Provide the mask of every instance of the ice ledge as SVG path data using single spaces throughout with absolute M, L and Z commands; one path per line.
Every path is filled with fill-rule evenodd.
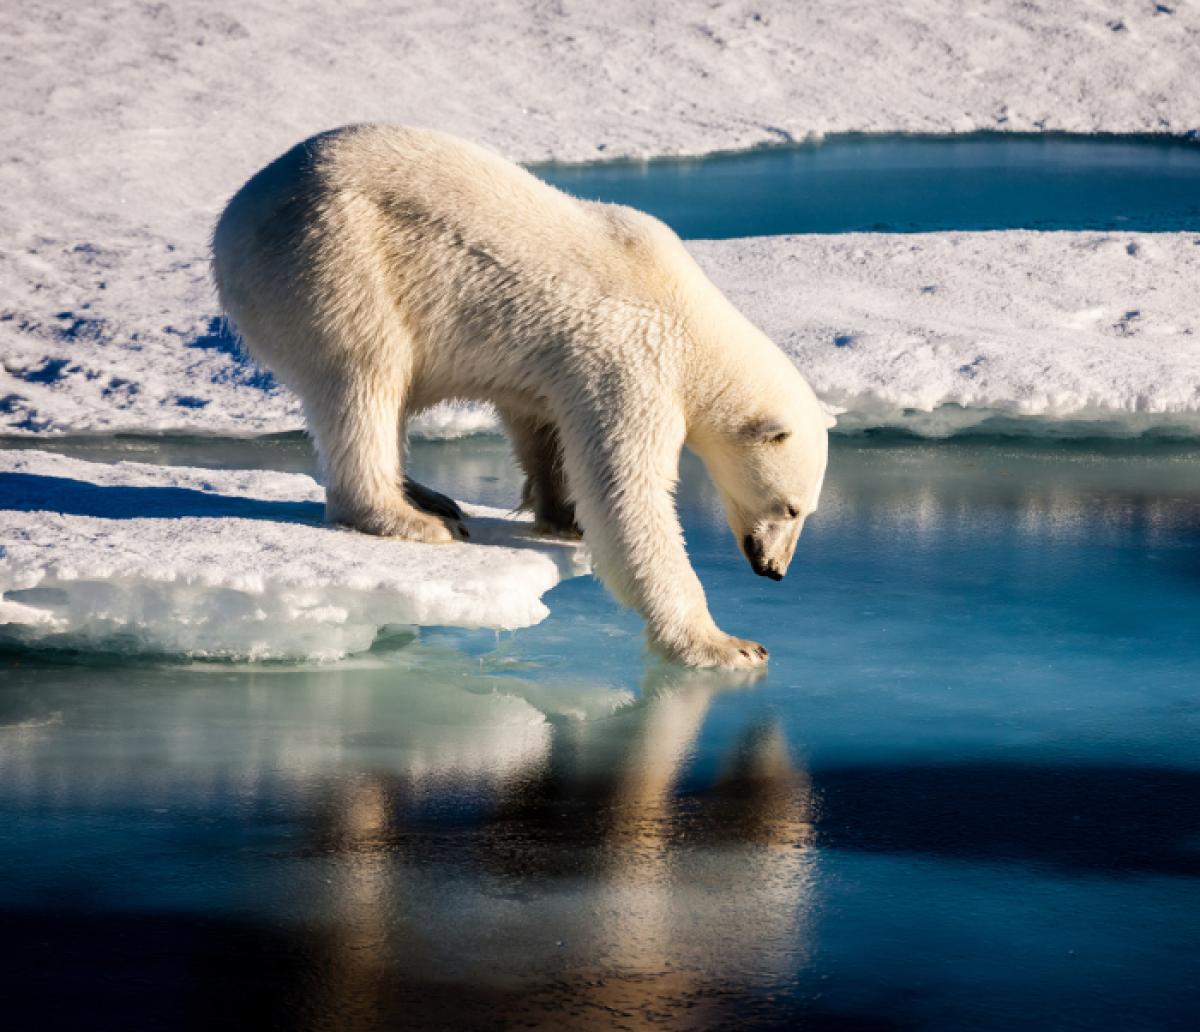
M 322 488 L 308 476 L 262 471 L 200 469 L 131 463 L 99 464 L 43 451 L 0 451 L 0 641 L 35 647 L 104 649 L 211 657 L 333 659 L 368 648 L 382 628 L 399 624 L 518 629 L 538 622 L 549 613 L 540 597 L 562 579 L 588 572 L 586 555 L 579 544 L 535 538 L 527 522 L 493 509 L 468 505 L 472 542 L 434 546 L 373 538 L 322 524 Z

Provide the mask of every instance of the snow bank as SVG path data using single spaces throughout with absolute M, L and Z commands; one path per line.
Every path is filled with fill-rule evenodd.
M 693 252 L 732 298 L 791 355 L 845 430 L 898 425 L 936 437 L 977 426 L 1048 433 L 1200 433 L 1200 314 L 1193 299 L 1200 276 L 1200 238 L 1193 234 L 1126 234 L 1005 232 L 914 235 L 854 235 L 777 237 L 693 244 Z
M 294 474 L 167 467 L 135 463 L 99 464 L 39 451 L 0 451 L 0 639 L 41 646 L 102 648 L 221 657 L 331 659 L 368 648 L 382 628 L 393 625 L 517 628 L 539 622 L 548 612 L 539 597 L 561 579 L 587 571 L 578 545 L 534 538 L 525 524 L 494 510 L 468 506 L 472 542 L 433 546 L 378 539 L 322 525 L 322 490 L 310 477 Z
M 900 425 L 920 434 L 944 435 L 975 426 L 1040 433 L 1200 433 L 1200 322 L 1193 296 L 1200 277 L 1200 238 L 1194 234 L 1000 233 L 770 237 L 688 244 L 717 284 L 794 357 L 845 430 Z M 294 397 L 242 360 L 221 321 L 209 314 L 196 316 L 197 337 L 176 331 L 126 340 L 98 329 L 57 343 L 33 330 L 12 337 L 6 359 L 13 393 L 0 400 L 0 424 L 7 433 L 188 429 L 233 435 L 294 429 L 303 423 Z M 498 429 L 492 412 L 476 406 L 443 406 L 418 419 L 413 431 L 420 436 L 447 437 Z M 99 325 L 137 324 L 136 300 L 131 296 Z

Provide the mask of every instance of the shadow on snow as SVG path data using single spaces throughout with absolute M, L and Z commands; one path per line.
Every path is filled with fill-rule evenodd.
M 111 519 L 155 518 L 164 519 L 192 517 L 259 519 L 280 522 L 323 523 L 324 506 L 320 503 L 232 497 L 193 489 L 167 486 L 98 485 L 69 478 L 11 472 L 0 473 L 0 510 L 27 512 L 46 512 Z

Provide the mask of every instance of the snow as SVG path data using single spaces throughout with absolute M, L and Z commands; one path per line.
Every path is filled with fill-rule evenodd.
M 1045 433 L 1136 434 L 1147 431 L 1200 434 L 1200 315 L 1193 299 L 1200 276 L 1200 236 L 1193 234 L 1129 234 L 1005 232 L 904 235 L 862 234 L 778 237 L 692 244 L 693 252 L 728 294 L 793 357 L 844 430 L 896 425 L 920 434 L 941 436 L 974 427 Z
M 1200 273 L 1200 238 L 1194 234 L 1000 233 L 812 235 L 688 243 L 710 275 L 738 306 L 789 352 L 846 430 L 892 425 L 935 436 L 982 425 L 1042 433 L 1200 433 L 1200 318 L 1192 299 Z M 234 340 L 212 314 L 198 314 L 202 335 L 190 341 L 178 333 L 130 341 L 77 335 L 70 347 L 50 347 L 35 332 L 17 335 L 7 353 L 11 390 L 25 398 L 0 417 L 9 433 L 179 429 L 232 434 L 291 430 L 303 425 L 295 398 L 238 358 Z M 419 418 L 416 435 L 446 437 L 497 429 L 493 413 L 475 406 L 443 406 Z
M 5 116 L 0 125 L 0 432 L 19 434 L 167 430 L 252 434 L 299 426 L 296 400 L 242 360 L 218 316 L 208 273 L 208 233 L 224 201 L 264 162 L 315 131 L 351 121 L 382 120 L 433 125 L 492 145 L 516 160 L 571 160 L 711 152 L 843 132 L 960 132 L 969 130 L 1191 133 L 1200 128 L 1200 92 L 1193 88 L 1200 8 L 1191 4 L 1070 3 L 1033 5 L 1017 0 L 965 6 L 943 0 L 826 5 L 767 0 L 719 4 L 617 0 L 604 5 L 452 0 L 434 5 L 331 4 L 326 0 L 225 0 L 173 5 L 110 0 L 86 4 L 32 1 L 0 10 Z M 1177 403 L 1148 390 L 1144 381 L 1163 341 L 1126 340 L 1129 370 L 1118 374 L 1104 326 L 1113 303 L 1098 290 L 1089 304 L 1106 312 L 1079 332 L 1111 358 L 1109 372 L 1088 371 L 1044 412 L 1125 412 Z M 928 355 L 918 363 L 933 386 L 887 388 L 862 369 L 865 346 L 836 353 L 850 368 L 838 375 L 823 356 L 813 372 L 853 426 L 914 398 L 920 408 L 961 396 L 956 350 L 943 367 Z M 779 313 L 796 286 L 783 283 L 774 299 L 755 296 L 776 332 L 790 342 L 817 341 L 817 325 L 805 312 Z M 1051 351 L 1066 334 L 1046 310 L 1010 357 L 1011 365 L 1060 361 Z M 1004 262 L 986 270 L 989 303 L 1012 291 L 1015 304 L 1048 299 L 1021 269 Z M 490 415 L 477 409 L 445 409 L 425 417 L 417 432 L 449 436 L 493 427 Z M 1036 412 L 1038 401 L 989 372 L 986 398 L 1001 411 Z M 1016 321 L 948 309 L 936 315 L 961 326 L 964 348 L 974 326 L 1015 335 Z M 869 301 L 894 288 L 854 279 L 846 269 L 842 281 L 863 304 L 863 333 L 879 325 Z M 737 295 L 739 253 L 760 245 L 735 244 L 714 258 L 714 273 Z M 888 239 L 864 247 L 879 260 L 869 270 L 904 283 Z M 950 330 L 942 324 L 914 326 L 911 336 L 942 339 Z M 1150 258 L 1142 266 L 1180 279 Z M 1188 251 L 1183 242 L 1165 244 L 1172 255 Z
M 533 537 L 527 523 L 491 509 L 469 505 L 471 542 L 434 546 L 380 539 L 322 525 L 322 489 L 308 476 L 264 471 L 168 467 L 129 462 L 103 465 L 38 450 L 0 451 L 0 640 L 45 647 L 76 647 L 214 657 L 333 659 L 369 648 L 382 628 L 412 625 L 517 628 L 535 624 L 548 613 L 540 597 L 563 578 L 587 572 L 586 557 L 578 544 Z

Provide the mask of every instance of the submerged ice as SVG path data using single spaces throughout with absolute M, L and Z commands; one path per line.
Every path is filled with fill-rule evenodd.
M 513 629 L 537 623 L 548 614 L 540 597 L 560 580 L 586 571 L 586 559 L 577 544 L 534 538 L 527 522 L 490 508 L 464 506 L 471 519 L 472 542 L 433 546 L 374 538 L 324 525 L 321 487 L 308 476 L 275 472 L 168 467 L 128 462 L 100 464 L 40 451 L 0 451 L 0 639 L 33 646 L 94 648 L 218 657 L 332 659 L 367 649 L 384 627 L 415 625 Z

